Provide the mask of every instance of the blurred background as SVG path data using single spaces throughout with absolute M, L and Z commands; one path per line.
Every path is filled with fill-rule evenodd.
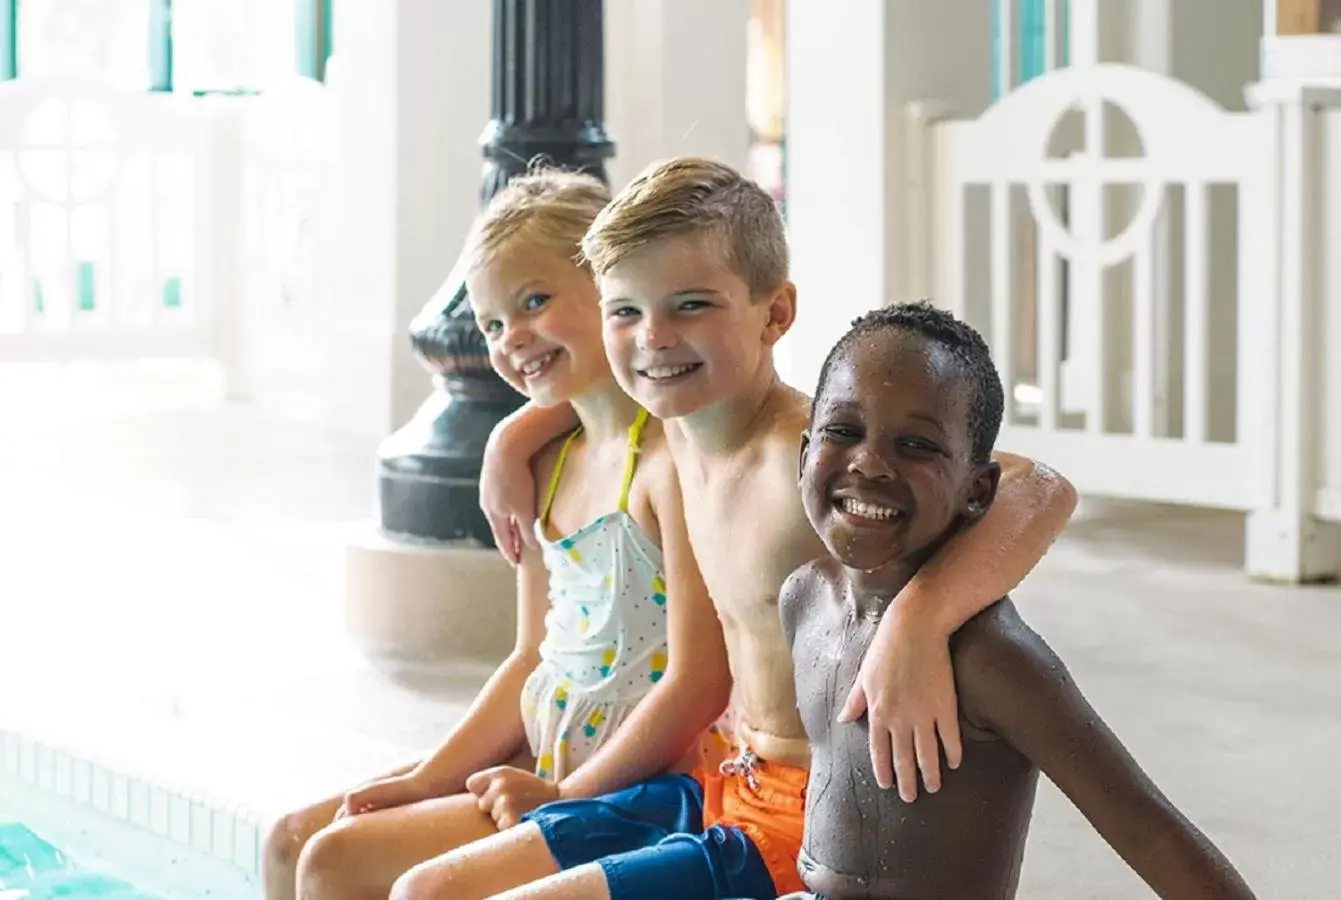
M 0 773 L 37 773 L 37 747 L 95 756 L 111 771 L 139 773 L 234 811 L 255 830 L 294 804 L 369 778 L 442 737 L 511 641 L 511 577 L 473 516 L 478 445 L 514 402 L 481 374 L 452 266 L 481 197 L 547 134 L 549 154 L 590 162 L 617 188 L 652 161 L 684 152 L 712 156 L 743 169 L 775 195 L 788 221 L 801 313 L 777 355 L 783 378 L 810 391 L 824 354 L 853 317 L 876 305 L 928 296 L 966 317 L 988 336 L 1008 391 L 1001 447 L 1055 466 L 1083 495 L 1076 521 L 1016 598 L 1136 756 L 1267 897 L 1331 897 L 1340 860 L 1331 822 L 1341 791 L 1330 761 L 1341 742 L 1341 592 L 1331 586 L 1341 561 L 1341 267 L 1341 4 L 1333 0 L 434 0 L 0 0 L 0 744 Z M 1045 785 L 1025 866 L 1024 897 L 1141 897 L 1145 890 L 1061 796 Z

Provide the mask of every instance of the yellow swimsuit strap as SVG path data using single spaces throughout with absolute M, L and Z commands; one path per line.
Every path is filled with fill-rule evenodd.
M 627 514 L 630 490 L 636 466 L 637 456 L 641 448 L 641 438 L 649 417 L 647 410 L 639 408 L 628 434 L 628 450 L 620 499 L 619 509 Z M 580 426 L 568 436 L 563 445 L 550 478 L 540 519 L 542 527 L 548 527 L 550 513 L 566 460 L 574 440 L 580 435 L 582 430 Z
M 619 509 L 627 515 L 630 490 L 636 467 L 637 456 L 641 448 L 641 437 L 649 415 L 646 409 L 640 408 L 629 430 L 628 451 L 621 493 Z
M 548 526 L 550 512 L 567 456 L 575 439 L 581 434 L 582 429 L 579 425 L 568 437 L 563 444 L 548 485 L 546 497 L 540 519 L 542 527 Z

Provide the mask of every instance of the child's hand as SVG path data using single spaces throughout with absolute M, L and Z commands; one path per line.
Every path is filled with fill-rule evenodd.
M 943 743 L 949 768 L 958 769 L 962 756 L 957 703 L 947 637 L 926 621 L 899 615 L 892 606 L 879 627 L 838 721 L 851 723 L 867 713 L 872 765 L 878 785 L 885 790 L 897 783 L 901 799 L 912 803 L 918 795 L 918 769 L 929 794 L 937 792 L 941 785 L 938 740 Z
M 427 799 L 427 793 L 421 783 L 411 773 L 377 780 L 347 793 L 335 819 L 372 812 L 377 810 L 394 808 Z
M 557 785 L 528 772 L 509 766 L 501 766 L 478 772 L 466 780 L 466 788 L 477 797 L 479 809 L 491 817 L 500 831 L 517 825 L 523 815 L 543 805 L 561 799 Z
M 519 563 L 523 544 L 536 547 L 533 527 L 536 516 L 535 501 L 535 481 L 531 471 L 529 458 L 515 459 L 498 436 L 500 432 L 496 429 L 487 442 L 479 482 L 480 504 L 488 522 L 496 544 L 502 554 L 514 566 Z

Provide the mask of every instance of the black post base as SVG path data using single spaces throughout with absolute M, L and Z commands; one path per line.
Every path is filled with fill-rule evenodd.
M 492 548 L 492 535 L 479 508 L 478 483 L 485 445 L 495 425 L 525 402 L 489 367 L 487 342 L 473 323 L 463 273 L 459 266 L 411 325 L 411 338 L 418 356 L 435 376 L 436 390 L 411 422 L 388 438 L 379 450 L 380 522 L 386 532 L 429 541 L 472 540 Z M 535 160 L 605 178 L 604 162 L 615 150 L 603 128 L 603 0 L 494 0 L 493 117 L 482 138 L 486 162 L 481 196 L 486 202 L 512 177 L 526 171 Z

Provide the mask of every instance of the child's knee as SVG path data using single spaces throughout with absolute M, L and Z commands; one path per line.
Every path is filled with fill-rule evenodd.
M 437 860 L 416 866 L 396 879 L 389 894 L 389 900 L 427 900 L 452 896 L 451 886 L 453 864 L 448 860 Z
M 266 836 L 263 847 L 263 855 L 265 863 L 269 868 L 296 872 L 300 855 L 317 827 L 306 810 L 284 815 L 272 825 Z
M 322 829 L 308 839 L 299 857 L 297 865 L 297 878 L 300 889 L 299 896 L 307 896 L 310 891 L 314 895 L 338 897 L 348 893 L 343 889 L 351 886 L 350 865 L 361 857 L 354 848 L 360 839 L 359 829 L 349 827 L 350 820 L 345 820 L 340 823 Z

